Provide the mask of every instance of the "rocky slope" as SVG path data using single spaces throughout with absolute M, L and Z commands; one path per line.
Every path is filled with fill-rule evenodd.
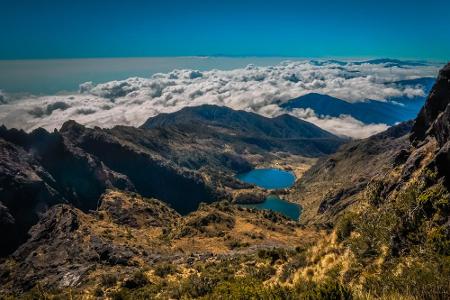
M 321 159 L 305 173 L 292 189 L 292 191 L 287 197 L 290 201 L 301 203 L 303 208 L 302 217 L 302 223 L 318 223 L 323 224 L 333 220 L 333 218 L 352 204 L 357 202 L 369 182 L 376 176 L 385 173 L 403 162 L 408 154 L 409 142 L 408 136 L 412 126 L 412 121 L 394 126 L 383 132 L 363 140 L 352 141 L 341 147 L 336 153 Z
M 31 238 L 22 245 L 1 265 L 0 280 L 0 294 L 14 291 L 20 293 L 29 290 L 39 282 L 44 289 L 58 289 L 80 286 L 91 289 L 101 282 L 106 274 L 112 273 L 121 280 L 142 268 L 175 262 L 179 268 L 186 268 L 205 259 L 217 259 L 277 246 L 291 247 L 291 242 L 312 241 L 312 234 L 300 228 L 297 224 L 276 214 L 239 208 L 226 202 L 202 206 L 195 212 L 183 217 L 162 202 L 152 199 L 146 199 L 134 193 L 126 193 L 115 190 L 108 190 L 100 199 L 101 204 L 97 210 L 86 213 L 70 205 L 58 204 L 49 209 L 30 231 Z

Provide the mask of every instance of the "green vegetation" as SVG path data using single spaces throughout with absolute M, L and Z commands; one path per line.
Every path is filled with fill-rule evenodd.
M 353 267 L 343 277 L 348 284 L 361 284 L 363 292 L 378 297 L 384 297 L 388 295 L 398 294 L 418 299 L 448 299 L 450 290 L 450 233 L 447 225 L 450 208 L 450 196 L 440 180 L 436 180 L 436 173 L 426 169 L 420 177 L 394 196 L 385 200 L 380 195 L 383 189 L 379 188 L 373 190 L 365 208 L 357 214 L 345 215 L 339 219 L 335 228 L 339 241 L 354 253 L 356 261 Z M 353 230 L 356 234 L 350 235 Z
M 172 264 L 166 263 L 164 264 L 163 264 L 156 266 L 154 271 L 155 275 L 156 275 L 163 278 L 167 276 L 167 275 L 171 275 L 177 272 L 177 268 Z
M 137 289 L 122 289 L 111 294 L 112 299 L 118 300 L 139 299 L 151 299 L 157 296 L 163 299 L 225 299 L 229 300 L 248 299 L 293 299 L 343 299 L 352 299 L 352 295 L 349 289 L 336 282 L 328 281 L 319 284 L 312 282 L 306 282 L 290 287 L 278 285 L 268 286 L 264 285 L 263 282 L 250 276 L 244 277 L 234 277 L 231 279 L 214 282 L 210 277 L 195 276 L 191 276 L 179 284 L 159 285 L 150 285 Z M 159 293 L 163 290 L 163 294 Z

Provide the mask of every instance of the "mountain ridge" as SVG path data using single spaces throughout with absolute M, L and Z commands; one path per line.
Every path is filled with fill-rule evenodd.
M 362 101 L 351 103 L 338 98 L 327 95 L 315 93 L 309 93 L 280 104 L 280 107 L 289 111 L 297 108 L 306 109 L 310 108 L 318 115 L 337 117 L 344 115 L 348 115 L 366 124 L 379 123 L 391 125 L 415 118 L 420 109 L 425 102 L 425 97 L 395 97 L 389 98 L 384 101 L 365 99 Z M 416 79 L 399 81 L 394 83 L 405 86 L 416 85 L 423 85 L 425 95 L 427 95 L 436 79 L 426 77 Z

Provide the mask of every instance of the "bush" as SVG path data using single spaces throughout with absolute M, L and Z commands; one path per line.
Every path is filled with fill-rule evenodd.
M 163 278 L 169 275 L 175 274 L 177 272 L 177 268 L 172 264 L 166 263 L 168 264 L 163 264 L 156 266 L 155 271 L 154 269 L 155 275 L 156 275 Z
M 196 298 L 204 296 L 212 292 L 214 288 L 219 281 L 217 278 L 209 277 L 211 276 L 205 276 L 191 275 L 181 284 L 181 295 L 187 295 L 191 297 Z
M 287 259 L 287 254 L 285 249 L 277 248 L 273 248 L 271 249 L 260 249 L 257 254 L 259 258 L 264 259 L 269 259 L 271 264 L 274 264 L 277 260 L 284 261 Z
M 351 233 L 355 228 L 354 223 L 354 219 L 356 219 L 357 215 L 353 213 L 347 213 L 345 214 L 339 218 L 335 226 L 335 230 L 337 237 L 338 241 L 341 242 L 349 237 L 350 237 Z
M 123 285 L 125 288 L 132 289 L 142 287 L 149 283 L 149 282 L 145 274 L 141 271 L 137 271 L 129 278 L 123 283 Z
M 305 299 L 312 300 L 325 299 L 348 300 L 353 298 L 350 288 L 344 286 L 338 282 L 328 279 L 323 282 L 319 283 L 309 282 L 299 284 L 295 287 L 298 298 L 296 299 Z
M 101 275 L 100 280 L 101 285 L 107 287 L 111 287 L 115 285 L 117 281 L 118 280 L 116 275 L 115 274 L 111 274 L 107 273 Z

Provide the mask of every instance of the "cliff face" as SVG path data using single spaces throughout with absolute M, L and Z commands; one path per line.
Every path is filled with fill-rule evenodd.
M 441 146 L 449 140 L 449 121 L 450 87 L 450 63 L 443 68 L 440 71 L 437 80 L 430 93 L 425 104 L 419 113 L 416 119 L 412 131 L 411 140 L 414 144 L 424 140 L 429 135 L 435 137 L 439 142 Z
M 126 176 L 117 173 L 108 168 L 96 158 L 75 147 L 59 133 L 49 133 L 44 130 L 37 130 L 29 134 L 15 130 L 10 130 L 0 127 L 0 153 L 1 157 L 0 168 L 0 198 L 3 209 L 0 226 L 4 235 L 0 242 L 0 256 L 9 253 L 27 239 L 27 232 L 31 225 L 36 223 L 40 215 L 53 205 L 59 203 L 71 203 L 83 210 L 96 209 L 99 197 L 106 188 L 116 187 L 127 190 L 134 190 L 133 185 Z
M 2 217 L 1 228 L 5 235 L 1 242 L 1 255 L 8 254 L 27 238 L 28 228 L 37 222 L 40 215 L 53 205 L 59 203 L 69 203 L 84 211 L 94 210 L 98 207 L 101 194 L 108 188 L 117 188 L 123 190 L 136 191 L 145 196 L 156 197 L 165 201 L 183 213 L 194 210 L 200 202 L 210 202 L 221 198 L 220 194 L 207 184 L 200 174 L 183 169 L 162 157 L 119 139 L 99 129 L 88 129 L 73 122 L 67 122 L 59 132 L 49 133 L 44 130 L 37 130 L 29 134 L 23 132 L 1 128 L 0 133 L 0 154 L 2 158 L 0 165 L 0 182 L 1 186 L 0 195 L 2 206 Z
M 411 140 L 413 144 L 417 145 L 430 138 L 435 138 L 439 146 L 439 151 L 436 156 L 436 165 L 440 173 L 446 177 L 447 181 L 447 187 L 450 186 L 449 180 L 450 178 L 450 64 L 448 64 L 440 71 L 436 83 L 431 92 L 424 106 L 421 110 L 412 129 Z

